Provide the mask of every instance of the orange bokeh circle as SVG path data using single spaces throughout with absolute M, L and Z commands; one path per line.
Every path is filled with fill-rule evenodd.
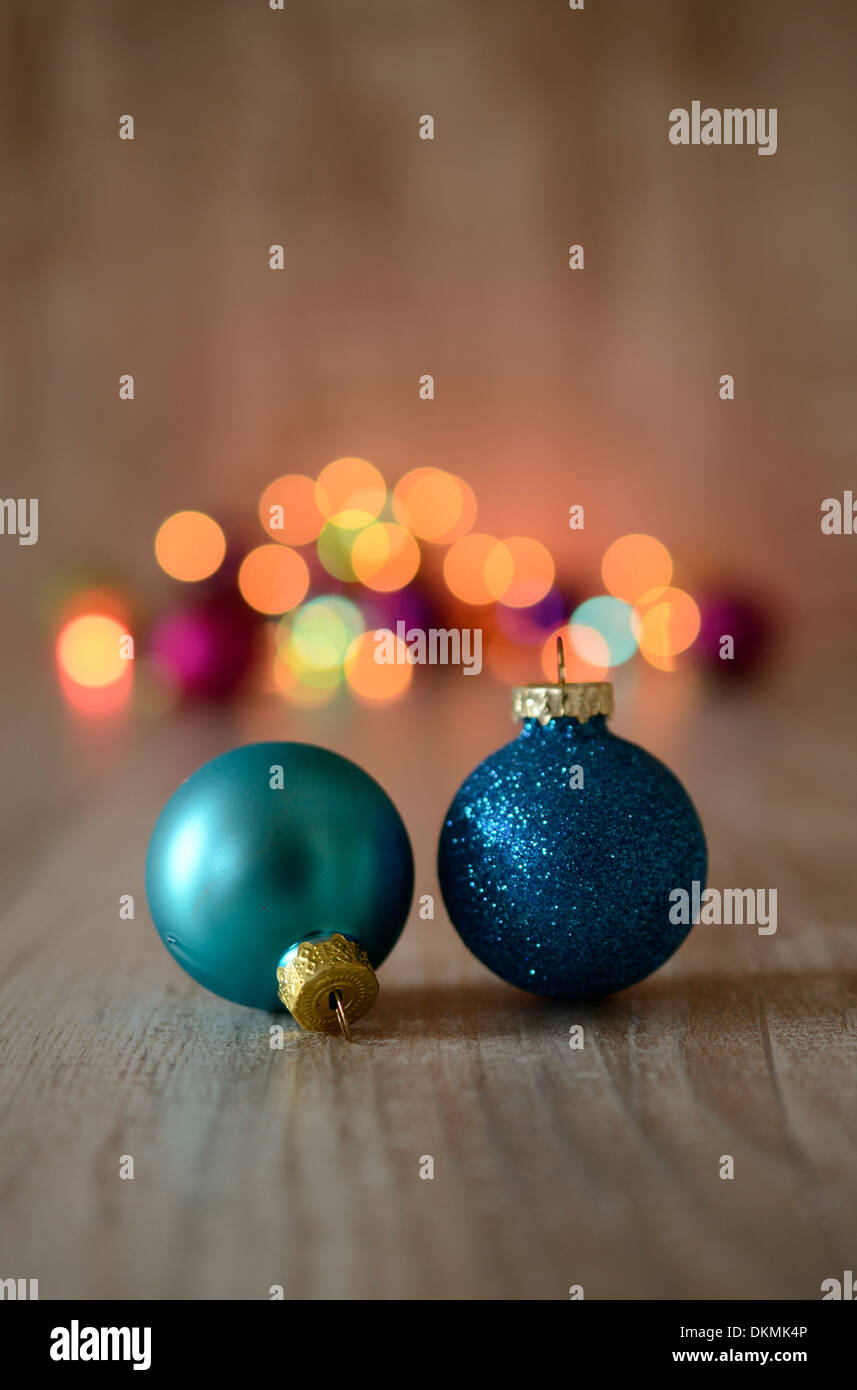
M 457 598 L 470 605 L 484 605 L 500 599 L 514 579 L 514 562 L 511 554 L 505 545 L 492 536 L 480 533 L 472 533 L 454 542 L 444 557 L 443 574 L 448 587 Z
M 601 568 L 605 587 L 611 595 L 633 605 L 645 594 L 656 588 L 666 587 L 672 578 L 673 564 L 668 549 L 655 538 L 644 534 L 634 533 L 619 538 L 610 545 L 604 555 Z
M 412 680 L 413 668 L 408 659 L 406 646 L 399 638 L 390 634 L 385 636 L 384 646 L 394 648 L 395 661 L 387 662 L 376 660 L 383 649 L 378 637 L 384 630 L 372 630 L 360 635 L 350 644 L 344 663 L 347 685 L 358 698 L 370 704 L 386 703 L 396 700 L 406 691 Z
M 169 516 L 158 529 L 154 544 L 157 561 L 163 570 L 173 578 L 185 582 L 196 582 L 208 577 L 218 569 L 223 560 L 226 550 L 225 536 L 219 524 L 206 514 L 196 511 L 182 511 Z
M 350 560 L 356 578 L 368 587 L 381 592 L 391 592 L 405 587 L 414 577 L 420 565 L 420 552 L 416 541 L 409 531 L 397 524 L 377 522 L 367 527 L 357 535 L 352 548 Z
M 670 658 L 690 647 L 698 635 L 701 623 L 699 608 L 691 596 L 681 589 L 668 586 L 651 590 L 636 602 L 632 618 L 632 627 L 643 655 L 657 658 Z
M 318 509 L 325 520 L 345 529 L 357 529 L 370 523 L 380 514 L 386 500 L 386 486 L 382 475 L 374 465 L 360 458 L 345 457 L 333 461 L 322 470 L 317 481 L 315 492 Z
M 398 521 L 420 539 L 440 544 L 448 544 L 468 533 L 476 519 L 476 498 L 471 488 L 460 478 L 443 470 L 427 467 L 411 470 L 400 480 L 393 493 L 393 509 Z
M 259 504 L 259 516 L 263 527 L 271 539 L 281 544 L 294 545 L 308 544 L 317 538 L 324 524 L 324 517 L 319 509 L 316 497 L 316 484 L 308 476 L 297 474 L 286 474 L 272 481 L 263 491 Z
M 309 571 L 303 558 L 295 551 L 283 545 L 263 544 L 250 552 L 242 562 L 238 576 L 238 587 L 248 605 L 260 612 L 271 615 L 284 613 L 299 604 L 306 595 L 309 585 Z
M 529 607 L 543 598 L 551 588 L 555 575 L 554 561 L 548 549 L 540 542 L 527 537 L 517 536 L 503 540 L 502 544 L 511 556 L 513 567 L 513 578 L 499 599 L 504 605 L 517 608 Z

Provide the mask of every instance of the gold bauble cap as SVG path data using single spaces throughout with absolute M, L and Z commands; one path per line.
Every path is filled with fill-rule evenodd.
M 596 714 L 611 717 L 614 711 L 613 686 L 608 682 L 566 682 L 564 655 L 562 640 L 557 638 L 558 679 L 556 683 L 542 683 L 517 687 L 513 690 L 512 713 L 514 719 L 536 718 L 543 726 L 553 719 L 562 717 L 573 718 L 583 724 Z
M 279 998 L 295 1019 L 307 1030 L 349 1034 L 348 1025 L 368 1011 L 377 997 L 379 986 L 365 951 L 357 942 L 335 933 L 325 940 L 301 942 L 288 964 L 279 966 L 277 972 Z

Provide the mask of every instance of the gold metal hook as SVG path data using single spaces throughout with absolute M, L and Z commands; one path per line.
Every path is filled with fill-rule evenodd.
M 558 679 L 560 685 L 566 685 L 566 672 L 563 641 L 561 636 L 557 636 L 557 657 Z
M 351 1042 L 352 1038 L 351 1032 L 342 1002 L 341 992 L 333 989 L 330 993 L 330 1003 L 331 1009 L 335 1009 L 340 1029 L 346 1041 Z

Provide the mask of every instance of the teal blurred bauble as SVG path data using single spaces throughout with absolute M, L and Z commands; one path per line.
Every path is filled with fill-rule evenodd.
M 650 753 L 610 732 L 605 718 L 613 711 L 610 684 L 556 684 L 516 690 L 515 713 L 524 720 L 519 738 L 486 759 L 463 783 L 447 813 L 439 843 L 439 880 L 449 916 L 469 949 L 499 977 L 534 994 L 570 1000 L 591 999 L 619 991 L 651 974 L 673 954 L 691 929 L 691 922 L 678 920 L 671 892 L 682 889 L 692 901 L 694 883 L 704 889 L 708 858 L 703 830 L 690 798 L 676 777 Z
M 367 773 L 349 760 L 323 748 L 294 742 L 269 742 L 238 748 L 206 763 L 174 792 L 155 825 L 147 854 L 146 887 L 151 915 L 168 951 L 194 980 L 233 1002 L 262 1009 L 278 1009 L 277 968 L 303 941 L 314 947 L 337 934 L 362 947 L 374 969 L 387 957 L 405 925 L 413 892 L 413 857 L 407 832 L 390 798 Z

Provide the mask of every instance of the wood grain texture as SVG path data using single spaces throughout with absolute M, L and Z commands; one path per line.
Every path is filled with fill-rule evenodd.
M 414 744 L 414 702 L 383 714 L 288 716 L 265 705 L 242 716 L 129 727 L 97 773 L 100 732 L 83 758 L 74 729 L 58 736 L 52 772 L 32 772 L 48 806 L 56 802 L 58 768 L 77 759 L 87 779 L 69 777 L 63 807 L 4 851 L 1 961 L 2 1275 L 39 1277 L 41 1297 L 265 1298 L 274 1283 L 291 1299 L 567 1299 L 570 1284 L 582 1284 L 587 1298 L 818 1298 L 820 1281 L 853 1266 L 857 1225 L 857 1012 L 857 944 L 853 916 L 854 757 L 841 740 L 845 709 L 818 724 L 798 698 L 711 705 L 682 696 L 666 721 L 663 693 L 620 697 L 616 727 L 671 760 L 694 793 L 707 827 L 715 886 L 778 887 L 781 919 L 776 936 L 760 937 L 749 927 L 698 927 L 675 959 L 649 982 L 595 1007 L 540 1002 L 500 983 L 468 956 L 439 908 L 434 922 L 414 920 L 381 974 L 382 996 L 352 1045 L 290 1028 L 282 1052 L 269 1048 L 270 1017 L 217 1000 L 187 979 L 162 949 L 145 911 L 141 872 L 149 829 L 165 796 L 194 765 L 242 738 L 274 735 L 321 740 L 361 758 L 398 800 L 415 840 L 419 892 L 434 892 L 433 845 L 448 798 L 470 766 L 510 734 L 499 687 L 493 711 L 484 692 L 450 681 L 439 697 L 416 704 L 424 737 Z M 117 920 L 121 892 L 138 896 L 135 922 Z M 568 1048 L 570 1024 L 585 1025 L 585 1050 Z M 122 1154 L 135 1157 L 135 1180 L 118 1178 Z M 719 1159 L 734 1156 L 735 1181 L 719 1179 Z M 420 1157 L 434 1157 L 435 1180 L 419 1179 Z

